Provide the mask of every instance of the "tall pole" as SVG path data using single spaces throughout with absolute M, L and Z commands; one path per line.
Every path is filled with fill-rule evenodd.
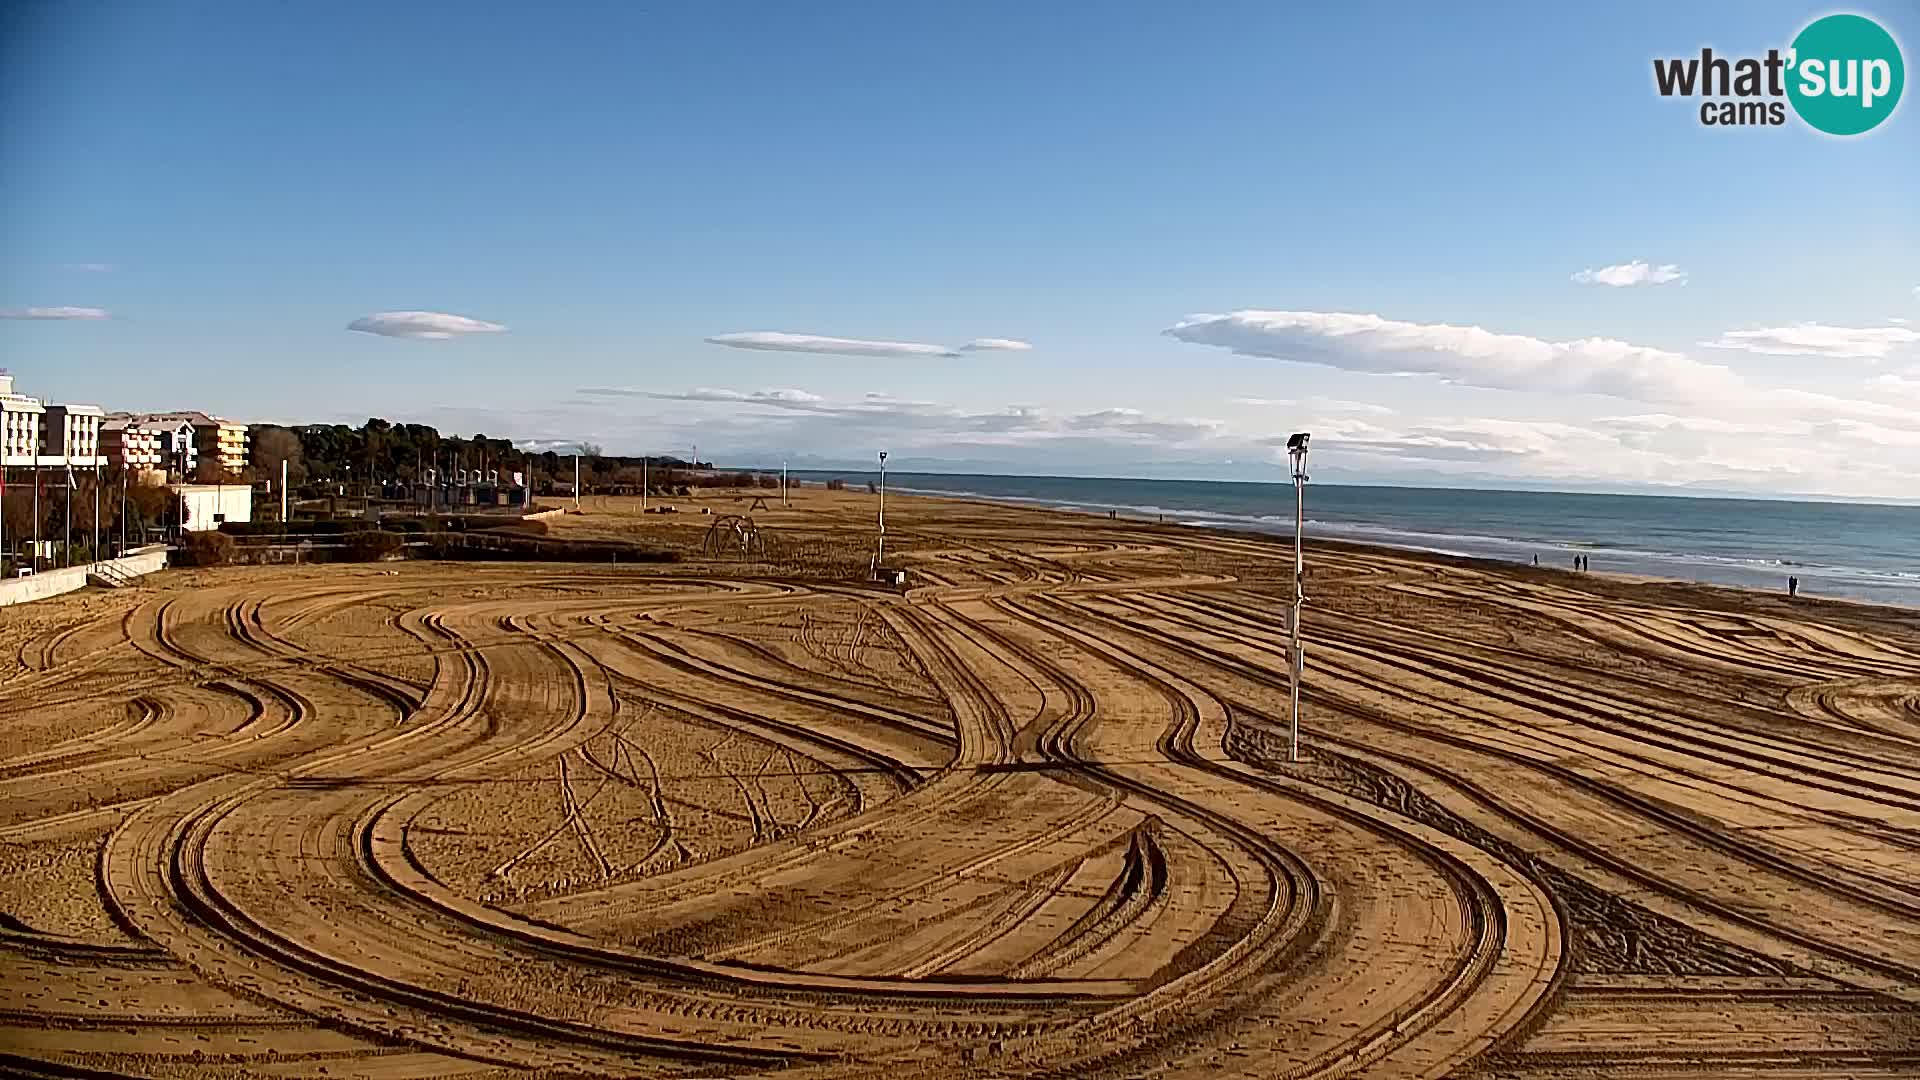
M 72 509 L 73 489 L 75 483 L 70 454 L 66 456 L 65 475 L 66 479 L 65 490 L 64 530 L 62 541 L 60 566 L 68 567 L 72 566 L 71 547 L 73 534 L 72 523 Z M 71 447 L 69 430 L 69 440 L 66 449 L 70 451 Z
M 40 555 L 41 515 L 39 498 L 41 483 L 38 446 L 34 446 L 33 468 L 33 526 L 32 569 L 37 574 Z
M 788 493 L 789 489 L 788 474 L 788 463 L 783 460 L 781 478 L 781 498 L 783 507 L 791 506 Z
M 1290 693 L 1291 699 L 1289 761 L 1296 763 L 1300 760 L 1300 689 L 1303 672 L 1303 659 L 1301 633 L 1304 599 L 1304 559 L 1303 542 L 1304 520 L 1304 484 L 1307 480 L 1306 465 L 1309 434 L 1302 433 L 1291 436 L 1287 448 L 1291 463 L 1296 496 L 1296 513 L 1294 591 L 1290 622 L 1291 645 L 1289 655 Z
M 100 458 L 96 448 L 93 491 L 94 497 L 91 560 L 96 563 L 100 561 L 100 491 L 102 480 Z
M 877 571 L 884 562 L 885 525 L 884 520 L 886 481 L 885 463 L 888 455 L 886 451 L 879 451 L 878 521 L 878 532 L 876 566 Z
M 120 554 L 124 556 L 127 550 L 127 528 L 129 492 L 129 476 L 130 470 L 126 455 L 123 451 L 122 473 L 123 485 L 120 513 Z
M 580 452 L 577 447 L 574 456 L 574 507 L 576 512 L 580 512 L 581 500 L 581 489 Z
M 642 468 L 643 472 L 642 495 L 642 510 L 643 514 L 647 512 L 648 498 L 648 489 L 650 481 L 649 456 L 643 455 Z
M 288 493 L 289 469 L 289 460 L 283 457 L 280 482 L 281 507 L 280 518 L 283 534 L 287 531 L 289 519 L 289 497 Z

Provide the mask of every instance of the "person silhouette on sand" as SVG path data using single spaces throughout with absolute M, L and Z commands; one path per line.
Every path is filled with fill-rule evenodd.
M 1788 589 L 1790 598 L 1797 597 L 1798 586 L 1799 584 L 1797 576 L 1790 576 L 1788 580 Z

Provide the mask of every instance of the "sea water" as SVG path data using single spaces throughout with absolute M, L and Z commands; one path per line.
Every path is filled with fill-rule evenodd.
M 1596 572 L 1617 572 L 1781 591 L 1795 575 L 1804 594 L 1920 606 L 1920 506 L 1798 501 L 1308 484 L 1307 535 L 1466 556 L 1571 568 L 1574 555 L 1585 555 Z M 1291 485 L 1263 483 L 889 473 L 889 489 L 1035 503 L 1051 507 L 1154 517 L 1186 525 L 1291 533 L 1294 510 Z

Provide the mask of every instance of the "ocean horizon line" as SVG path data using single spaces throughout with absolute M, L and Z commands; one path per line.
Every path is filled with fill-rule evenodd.
M 1659 487 L 1643 489 L 1616 488 L 1607 490 L 1534 486 L 1493 486 L 1489 485 L 1334 480 L 1309 482 L 1309 488 L 1369 489 L 1395 491 L 1441 491 L 1496 494 L 1532 494 L 1595 498 L 1636 498 L 1731 502 L 1822 504 L 1920 509 L 1920 494 L 1910 499 L 1798 492 L 1767 493 L 1730 491 L 1722 489 L 1679 490 Z M 1207 477 L 1170 477 L 1104 474 L 954 471 L 888 467 L 888 476 L 970 477 L 1012 480 L 1046 480 L 1261 486 L 1292 490 L 1291 476 L 1276 470 L 1276 479 L 1266 480 Z M 878 476 L 879 469 L 871 463 L 834 467 L 813 465 L 788 467 L 790 475 L 810 476 L 857 475 Z M 781 465 L 727 465 L 719 471 L 780 472 Z

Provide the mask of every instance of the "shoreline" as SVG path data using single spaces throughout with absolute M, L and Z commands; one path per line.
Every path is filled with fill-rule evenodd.
M 1446 566 L 1517 576 L 1525 580 L 1539 580 L 1599 582 L 1628 589 L 1667 592 L 1698 591 L 1732 601 L 1752 602 L 1771 600 L 1790 610 L 1828 607 L 1865 614 L 1900 614 L 1920 619 L 1920 605 L 1802 593 L 1794 598 L 1779 590 L 1621 571 L 1576 571 L 1566 567 L 1527 564 L 1493 557 L 1459 554 L 1416 547 L 1314 535 L 1310 530 L 1305 537 L 1306 548 L 1325 547 L 1361 554 L 1405 558 Z M 1155 519 L 1143 513 L 1112 507 L 1114 515 L 1043 500 L 898 488 L 898 496 L 916 500 L 945 501 L 1124 523 L 1134 526 L 1190 533 L 1197 532 L 1288 546 L 1292 543 L 1290 533 L 1203 523 L 1185 523 Z
M 1309 537 L 1527 566 L 1536 557 L 1547 567 L 1570 564 L 1578 555 L 1603 564 L 1605 572 L 1758 591 L 1786 590 L 1790 578 L 1799 577 L 1802 595 L 1920 610 L 1920 551 L 1911 544 L 1920 515 L 1886 518 L 1900 507 L 1872 507 L 1877 516 L 1860 520 L 1853 508 L 1782 501 L 1779 515 L 1721 514 L 1704 507 L 1700 516 L 1648 509 L 1646 499 L 1628 500 L 1617 510 L 1568 503 L 1587 496 L 1552 492 L 1486 493 L 1494 502 L 1454 505 L 1450 496 L 1477 494 L 1408 488 L 1411 502 L 1354 500 L 1352 486 L 1330 485 L 1322 498 L 1309 494 L 1307 530 Z M 1163 521 L 1242 533 L 1292 536 L 1292 495 L 1276 487 L 1255 499 L 1242 485 L 1223 484 L 1218 495 L 1153 481 L 1114 481 L 1110 487 L 1083 486 L 1070 478 L 966 477 L 950 488 L 937 477 L 909 475 L 890 487 L 902 493 L 1117 514 L 1132 520 Z

